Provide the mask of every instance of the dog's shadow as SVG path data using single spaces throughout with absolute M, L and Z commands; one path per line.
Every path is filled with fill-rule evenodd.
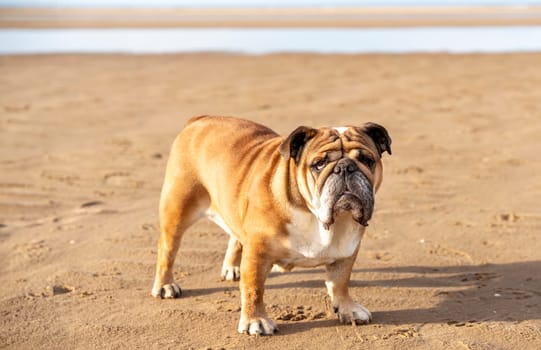
M 370 287 L 386 288 L 395 291 L 402 297 L 413 289 L 429 289 L 430 294 L 436 301 L 436 305 L 429 308 L 410 308 L 406 307 L 388 311 L 378 311 L 374 305 L 367 305 L 373 312 L 373 324 L 395 324 L 444 323 L 461 325 L 468 323 L 487 321 L 520 321 L 541 319 L 541 260 L 503 264 L 434 267 L 430 266 L 416 266 L 363 269 L 357 269 L 353 271 L 350 289 L 351 294 L 361 296 L 365 293 L 370 293 Z M 324 288 L 324 269 L 300 269 L 287 273 L 298 275 L 298 282 L 280 282 L 280 274 L 272 273 L 267 281 L 266 289 Z M 302 332 L 304 328 L 337 326 L 336 318 L 328 318 L 290 324 L 280 333 Z M 227 287 L 193 290 L 188 292 L 189 297 L 227 290 L 238 290 L 238 285 L 231 285 Z M 369 280 L 360 279 L 367 272 L 372 278 L 381 274 L 382 278 Z
M 441 300 L 432 308 L 406 308 L 379 312 L 372 307 L 375 324 L 441 323 L 458 324 L 486 321 L 520 321 L 541 319 L 541 261 L 530 261 L 505 264 L 496 264 L 440 267 L 420 266 L 397 267 L 354 270 L 350 286 L 353 291 L 358 288 L 376 287 L 397 289 L 400 294 L 400 290 L 424 288 L 429 289 L 433 297 Z M 272 284 L 267 288 L 312 288 L 323 285 L 323 281 L 309 279 L 290 283 Z M 361 273 L 380 273 L 383 277 L 391 275 L 393 277 L 367 281 L 354 278 Z M 299 270 L 290 272 L 298 275 L 319 273 L 324 276 L 323 269 L 315 270 Z

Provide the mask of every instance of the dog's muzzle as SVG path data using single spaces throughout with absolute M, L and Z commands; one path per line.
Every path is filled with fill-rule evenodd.
M 372 184 L 351 159 L 343 158 L 334 165 L 333 173 L 327 178 L 324 190 L 331 192 L 329 196 L 324 196 L 328 199 L 326 205 L 330 215 L 327 216 L 327 222 L 323 221 L 324 226 L 328 229 L 334 222 L 334 218 L 342 212 L 350 212 L 355 221 L 364 226 L 368 226 L 368 222 L 373 214 L 374 202 L 374 197 Z

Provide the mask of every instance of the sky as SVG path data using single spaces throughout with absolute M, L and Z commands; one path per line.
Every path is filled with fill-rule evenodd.
M 296 7 L 329 7 L 352 6 L 421 6 L 425 5 L 438 6 L 477 5 L 541 5 L 541 0 L 334 0 L 225 0 L 116 0 L 0 0 L 0 6 L 33 7 L 121 7 Z

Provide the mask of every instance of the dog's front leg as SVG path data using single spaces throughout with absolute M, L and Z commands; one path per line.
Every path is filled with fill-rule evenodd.
M 325 283 L 327 287 L 328 293 L 331 299 L 333 310 L 338 315 L 340 322 L 344 323 L 359 324 L 367 324 L 372 320 L 372 316 L 369 310 L 363 306 L 354 302 L 349 295 L 348 287 L 352 269 L 354 263 L 357 255 L 357 250 L 351 257 L 338 260 L 331 264 L 326 265 L 327 278 Z
M 241 295 L 241 316 L 238 328 L 239 333 L 247 333 L 251 335 L 272 335 L 277 329 L 276 325 L 268 316 L 265 310 L 265 306 L 263 301 L 264 285 L 267 275 L 272 267 L 272 263 L 265 254 L 265 248 L 258 244 L 247 244 L 243 246 L 242 252 L 240 285 Z

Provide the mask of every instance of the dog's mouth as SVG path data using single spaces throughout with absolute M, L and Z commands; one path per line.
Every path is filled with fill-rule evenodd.
M 371 216 L 371 212 L 369 212 L 363 207 L 363 203 L 361 199 L 356 195 L 352 192 L 346 190 L 337 200 L 333 208 L 333 222 L 335 217 L 345 212 L 350 212 L 354 220 L 363 226 L 368 226 L 368 222 Z
M 326 220 L 322 220 L 322 224 L 327 231 L 335 221 L 336 217 L 345 213 L 349 213 L 352 215 L 352 219 L 364 227 L 368 226 L 368 223 L 373 213 L 374 201 L 372 188 L 366 177 L 357 175 L 355 178 L 348 179 L 340 186 L 336 186 L 343 189 L 333 196 L 333 200 L 329 202 L 328 215 L 326 215 Z

